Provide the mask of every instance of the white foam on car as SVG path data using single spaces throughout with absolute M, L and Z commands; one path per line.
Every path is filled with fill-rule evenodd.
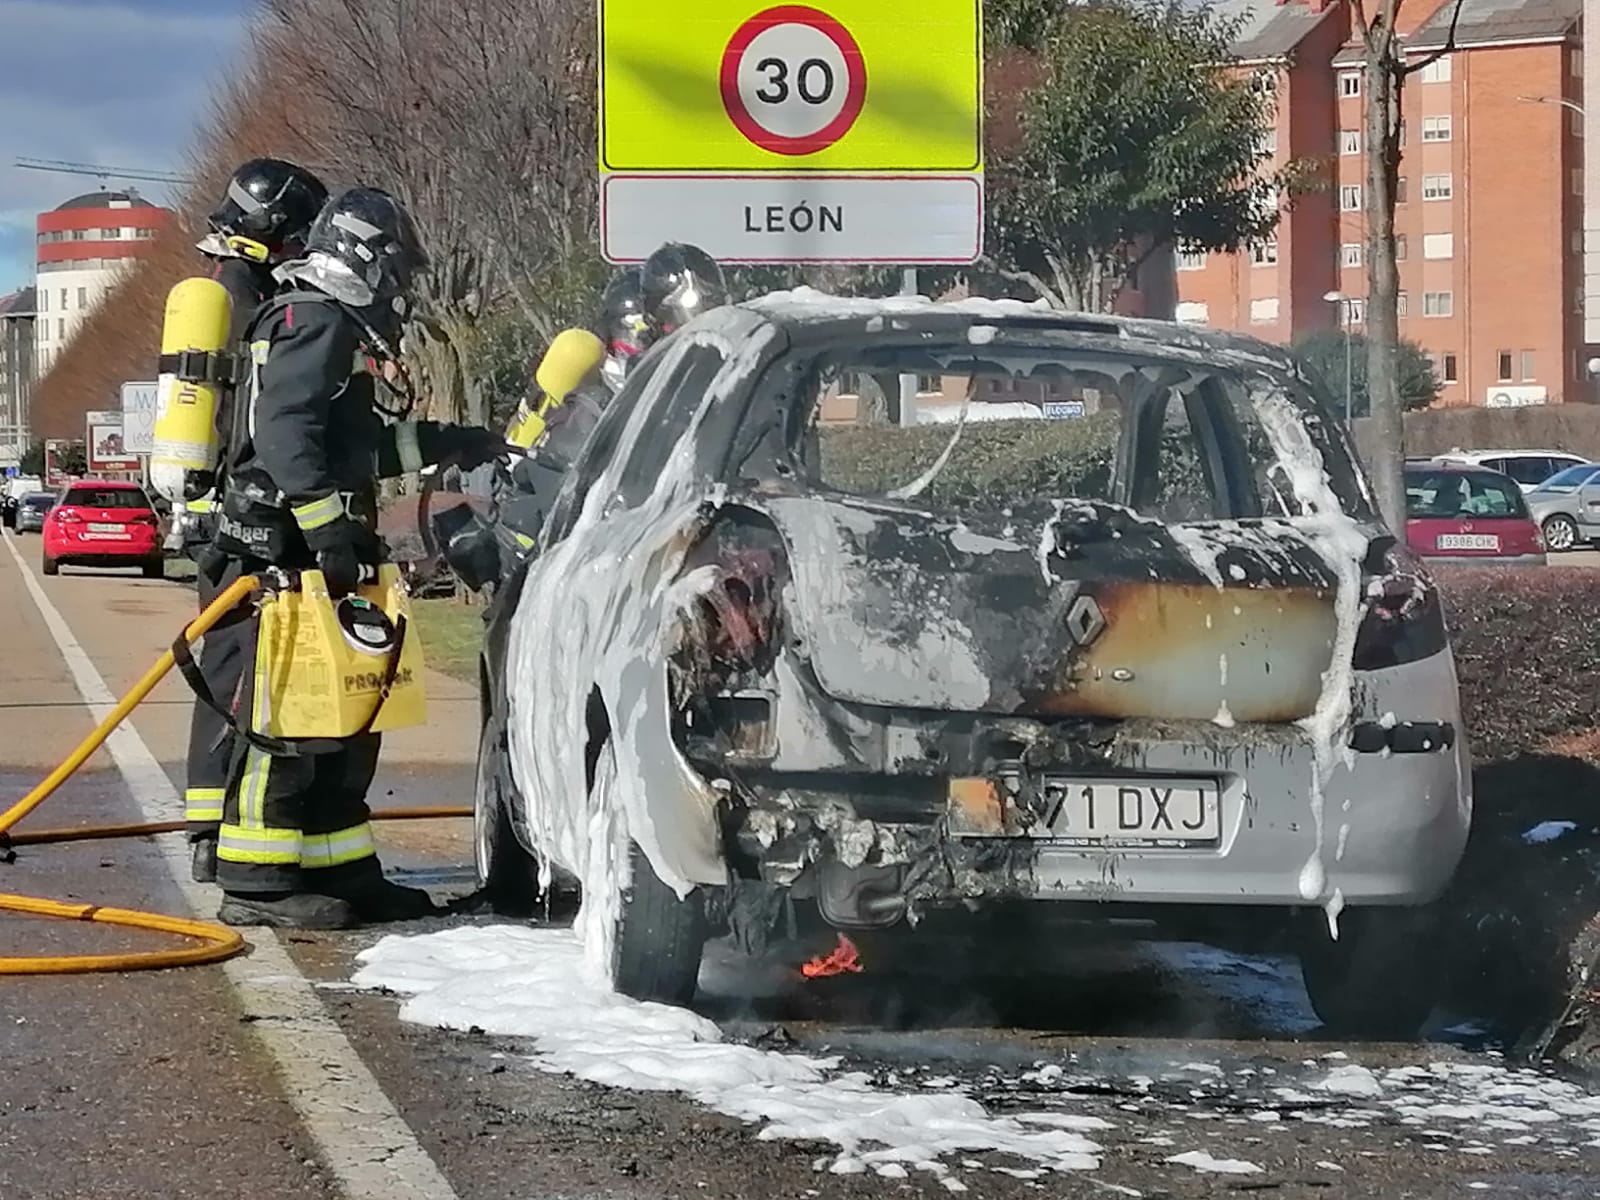
M 662 881 L 686 896 L 693 884 L 672 867 L 679 855 L 663 853 L 662 838 L 695 838 L 694 828 L 658 829 L 651 819 L 645 784 L 694 796 L 706 786 L 683 758 L 672 737 L 666 690 L 666 644 L 683 594 L 675 589 L 692 530 L 716 508 L 716 498 L 694 469 L 695 436 L 707 413 L 753 370 L 777 332 L 769 326 L 749 335 L 749 315 L 726 309 L 721 322 L 712 320 L 668 350 L 650 386 L 634 405 L 612 455 L 587 493 L 570 534 L 544 552 L 529 573 L 510 628 L 507 678 L 539 682 L 540 686 L 510 687 L 508 740 L 513 778 L 527 802 L 532 838 L 579 878 L 585 899 L 578 919 L 593 980 L 608 981 L 622 890 L 627 884 L 628 841 L 637 842 Z M 632 507 L 614 506 L 624 467 L 639 439 L 660 435 L 650 425 L 665 386 L 686 354 L 708 344 L 722 352 L 727 362 L 711 383 L 647 497 Z M 586 782 L 587 708 L 592 688 L 600 690 L 612 733 L 592 798 Z
M 1353 700 L 1353 653 L 1364 606 L 1361 590 L 1362 566 L 1369 544 L 1359 525 L 1347 514 L 1329 481 L 1322 455 L 1310 438 L 1303 415 L 1282 392 L 1258 388 L 1253 395 L 1254 406 L 1305 517 L 1294 523 L 1330 567 L 1337 581 L 1335 601 L 1336 631 L 1319 698 L 1313 713 L 1299 723 L 1310 737 L 1314 761 L 1309 791 L 1317 844 L 1301 870 L 1298 887 L 1303 900 L 1324 902 L 1331 936 L 1338 937 L 1339 893 L 1330 889 L 1325 857 L 1325 793 L 1336 769 L 1352 764 L 1347 739 Z
M 499 926 L 461 928 L 417 936 L 389 935 L 359 955 L 358 987 L 387 988 L 404 996 L 400 1018 L 433 1026 L 534 1039 L 533 1066 L 612 1087 L 681 1093 L 714 1111 L 761 1126 L 759 1138 L 827 1142 L 839 1147 L 828 1169 L 843 1174 L 879 1171 L 891 1177 L 906 1167 L 942 1175 L 949 1169 L 943 1160 L 952 1154 L 982 1152 L 1009 1155 L 1057 1172 L 1098 1169 L 1100 1148 L 1080 1130 L 1110 1127 L 1108 1122 L 1053 1111 L 993 1116 L 982 1105 L 955 1087 L 897 1091 L 874 1087 L 863 1073 L 840 1070 L 838 1059 L 772 1051 L 725 1042 L 716 1024 L 685 1009 L 627 999 L 593 980 L 577 937 L 570 931 Z

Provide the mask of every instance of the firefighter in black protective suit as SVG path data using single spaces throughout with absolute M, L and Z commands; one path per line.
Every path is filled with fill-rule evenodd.
M 232 303 L 227 350 L 241 363 L 244 332 L 260 305 L 278 289 L 273 270 L 302 253 L 307 232 L 327 199 L 327 189 L 311 171 L 280 159 L 260 158 L 243 163 L 231 176 L 223 200 L 209 217 L 210 232 L 196 247 L 212 262 L 212 277 L 224 286 Z M 230 728 L 213 708 L 197 703 L 194 708 L 188 748 L 185 805 L 190 840 L 194 843 L 193 876 L 198 883 L 215 880 L 217 836 L 233 747 Z M 239 639 L 207 638 L 199 666 L 214 696 L 232 697 L 242 669 Z M 232 404 L 218 405 L 217 420 L 219 439 L 225 454 Z M 214 597 L 215 591 L 203 570 L 198 581 L 202 610 Z
M 577 389 L 552 411 L 543 440 L 512 472 L 516 491 L 500 505 L 502 522 L 527 538 L 534 538 L 552 506 L 563 479 L 640 354 L 664 336 L 702 313 L 728 303 L 729 294 L 725 276 L 716 260 L 696 246 L 670 242 L 657 250 L 642 266 L 627 268 L 613 277 L 603 294 L 599 334 L 607 349 L 598 381 Z
M 246 333 L 252 366 L 231 452 L 209 586 L 217 588 L 269 566 L 321 569 L 335 599 L 356 590 L 364 565 L 376 565 L 384 553 L 376 531 L 376 480 L 451 461 L 469 469 L 502 455 L 505 443 L 487 430 L 427 422 L 384 423 L 376 407 L 372 360 L 393 362 L 413 276 L 426 262 L 408 214 L 394 198 L 377 189 L 355 188 L 330 199 L 307 236 L 305 256 L 276 272 L 285 289 L 259 310 Z M 226 792 L 218 850 L 218 881 L 225 893 L 218 917 L 227 924 L 340 929 L 364 922 L 411 919 L 436 910 L 425 892 L 385 881 L 373 845 L 365 797 L 375 771 L 380 739 L 371 733 L 344 739 L 334 752 L 285 757 L 242 744 Z M 238 728 L 256 724 L 251 673 L 257 620 L 249 613 L 226 632 L 243 641 L 246 668 L 236 695 Z

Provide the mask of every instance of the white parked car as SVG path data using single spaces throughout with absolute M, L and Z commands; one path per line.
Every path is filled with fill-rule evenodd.
M 1587 465 L 1591 461 L 1581 456 L 1562 451 L 1533 449 L 1505 450 L 1456 450 L 1435 456 L 1435 461 L 1466 463 L 1502 473 L 1513 479 L 1524 492 L 1529 492 L 1559 472 L 1575 466 Z

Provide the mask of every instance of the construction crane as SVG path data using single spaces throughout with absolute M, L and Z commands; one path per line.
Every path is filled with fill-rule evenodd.
M 137 180 L 177 185 L 191 182 L 191 177 L 179 173 L 138 170 L 128 170 L 100 165 L 24 157 L 19 157 L 14 160 L 16 168 L 81 175 L 99 178 L 102 186 L 106 186 L 111 179 Z

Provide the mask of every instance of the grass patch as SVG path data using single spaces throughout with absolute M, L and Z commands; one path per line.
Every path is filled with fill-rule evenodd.
M 470 682 L 477 680 L 477 665 L 484 637 L 483 607 L 470 607 L 452 598 L 435 599 L 412 599 L 412 612 L 421 633 L 427 665 L 455 678 Z

